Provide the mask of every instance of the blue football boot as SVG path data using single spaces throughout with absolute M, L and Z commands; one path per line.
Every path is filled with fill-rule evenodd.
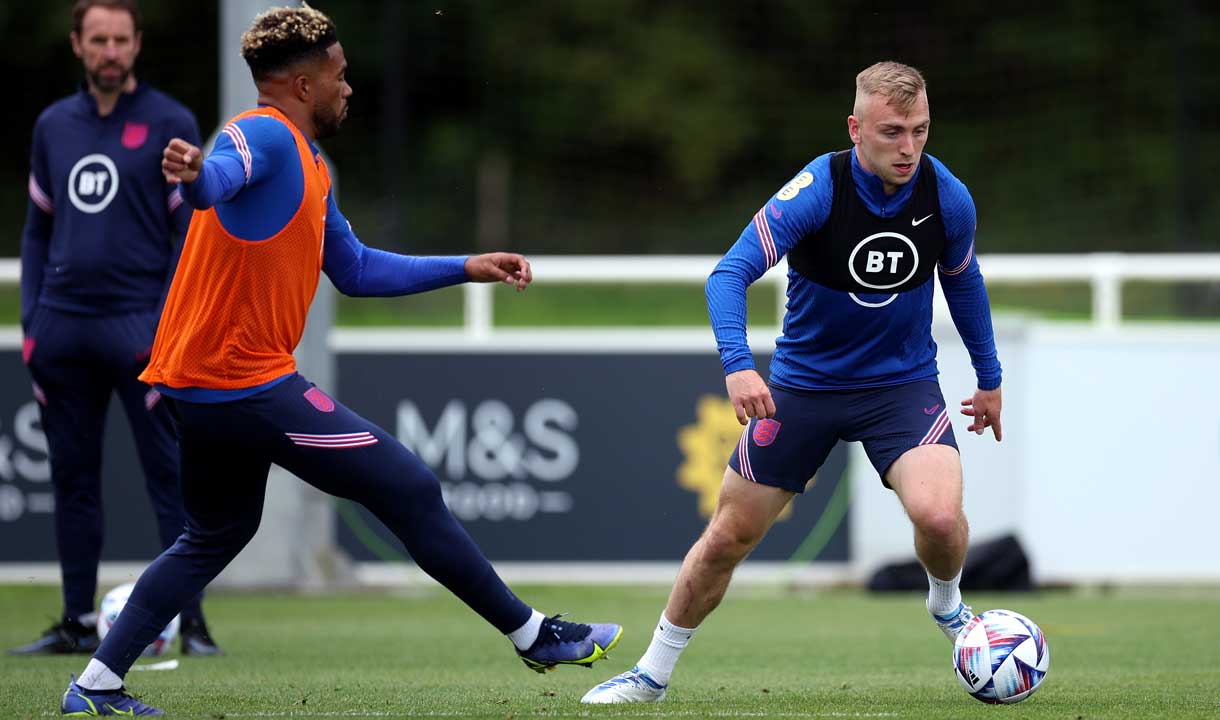
M 98 691 L 86 690 L 78 686 L 73 676 L 63 697 L 60 709 L 62 716 L 105 716 L 128 715 L 164 715 L 163 711 L 140 701 L 132 696 L 122 687 L 116 690 Z
M 592 668 L 593 662 L 605 657 L 606 653 L 617 645 L 623 633 L 622 627 L 613 623 L 585 624 L 561 621 L 562 613 L 543 620 L 538 637 L 528 650 L 517 652 L 527 667 L 541 673 L 554 669 L 558 664 L 574 664 Z

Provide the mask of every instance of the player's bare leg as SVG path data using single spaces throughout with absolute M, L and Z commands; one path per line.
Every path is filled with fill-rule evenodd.
M 665 617 L 678 626 L 691 628 L 696 627 L 718 606 L 726 591 L 735 567 L 757 546 L 778 515 L 793 497 L 794 493 L 777 488 L 750 482 L 731 469 L 726 468 L 716 509 L 705 531 L 688 552 L 676 579 L 665 610 Z
M 658 701 L 664 698 L 669 679 L 678 658 L 699 625 L 718 606 L 726 591 L 735 568 L 759 543 L 778 515 L 794 496 L 792 492 L 748 481 L 730 468 L 726 469 L 717 506 L 706 530 L 687 553 L 649 647 L 635 667 L 590 690 L 581 700 L 586 704 Z
M 906 452 L 893 463 L 885 477 L 898 496 L 914 528 L 916 554 L 927 571 L 929 579 L 929 594 L 927 606 L 942 631 L 952 640 L 973 615 L 970 608 L 961 602 L 959 582 L 968 542 L 968 524 L 962 509 L 962 476 L 960 458 L 956 449 L 946 445 L 922 445 Z

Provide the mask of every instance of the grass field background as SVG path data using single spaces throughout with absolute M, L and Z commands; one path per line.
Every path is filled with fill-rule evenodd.
M 949 645 L 926 616 L 920 595 L 875 596 L 845 591 L 824 592 L 767 587 L 737 587 L 695 637 L 672 680 L 670 697 L 660 705 L 591 707 L 578 704 L 587 688 L 631 666 L 646 647 L 667 591 L 657 587 L 519 587 L 526 600 L 546 611 L 571 610 L 573 620 L 617 620 L 627 628 L 620 646 L 592 670 L 568 666 L 543 676 L 529 671 L 516 659 L 508 642 L 441 589 L 428 587 L 400 591 L 316 596 L 215 593 L 205 603 L 215 635 L 228 654 L 220 659 L 183 658 L 179 670 L 130 673 L 128 686 L 175 717 L 226 718 L 282 717 L 661 718 L 1052 718 L 1072 720 L 1103 718 L 1220 718 L 1220 589 L 969 596 L 976 608 L 1006 607 L 1029 615 L 1044 628 L 1051 650 L 1051 669 L 1043 688 L 1016 706 L 986 706 L 965 695 L 951 673 Z M 0 717 L 42 717 L 54 714 L 70 673 L 81 671 L 85 657 L 23 658 L 0 656 Z M 0 644 L 8 647 L 27 641 L 46 626 L 59 605 L 53 586 L 0 586 Z

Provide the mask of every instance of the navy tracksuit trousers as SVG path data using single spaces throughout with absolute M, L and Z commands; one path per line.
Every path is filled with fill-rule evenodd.
M 43 307 L 36 309 L 26 333 L 27 364 L 33 378 L 47 440 L 56 505 L 55 516 L 56 539 L 63 580 L 64 616 L 75 618 L 95 610 L 98 566 L 103 546 L 103 518 L 101 474 L 104 425 L 112 392 L 118 395 L 132 429 L 163 548 L 169 548 L 186 527 L 178 478 L 178 449 L 168 411 L 157 392 L 137 379 L 147 362 L 158 318 L 154 311 L 113 316 L 84 316 Z M 183 618 L 202 617 L 198 594 L 184 603 Z

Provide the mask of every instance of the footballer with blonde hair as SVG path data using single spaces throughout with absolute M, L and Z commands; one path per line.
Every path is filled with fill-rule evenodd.
M 962 508 L 962 472 L 948 409 L 937 380 L 936 347 L 931 335 L 933 273 L 938 273 L 952 315 L 976 370 L 977 386 L 960 411 L 973 419 L 967 430 L 981 435 L 987 427 L 1001 440 L 1001 370 L 994 343 L 988 299 L 974 251 L 975 207 L 966 187 L 938 160 L 923 152 L 929 134 L 930 114 L 924 78 L 914 67 L 883 61 L 860 72 L 847 129 L 853 148 L 816 157 L 760 208 L 707 280 L 706 295 L 730 399 L 745 430 L 728 462 L 713 518 L 685 558 L 649 647 L 633 668 L 589 690 L 581 702 L 598 704 L 660 701 L 665 697 L 677 660 L 703 620 L 720 604 L 735 568 L 761 540 L 781 511 L 804 489 L 839 440 L 861 442 L 884 487 L 894 491 L 913 525 L 916 551 L 928 574 L 927 608 L 936 627 L 952 642 L 973 615 L 958 589 L 969 529 Z M 746 336 L 746 288 L 786 255 L 789 268 L 787 312 L 766 383 L 757 372 Z

